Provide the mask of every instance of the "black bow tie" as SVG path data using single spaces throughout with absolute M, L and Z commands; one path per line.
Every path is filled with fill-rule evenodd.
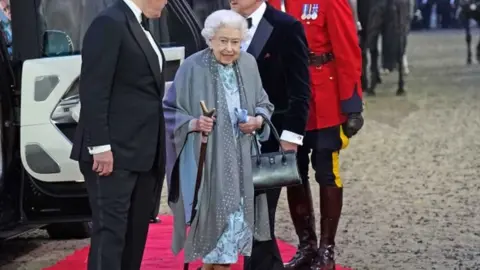
M 141 24 L 143 28 L 147 31 L 149 31 L 149 20 L 143 13 L 141 16 Z
M 252 26 L 252 18 L 247 18 L 246 21 L 247 19 L 248 28 L 249 30 Z

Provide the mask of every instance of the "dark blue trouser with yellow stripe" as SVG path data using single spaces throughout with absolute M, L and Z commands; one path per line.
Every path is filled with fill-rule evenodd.
M 343 184 L 339 172 L 339 156 L 340 150 L 344 149 L 348 146 L 349 140 L 344 134 L 341 126 L 333 127 L 311 131 L 307 131 L 304 140 L 304 145 L 299 148 L 297 157 L 299 170 L 303 181 L 302 185 L 287 188 L 287 194 L 291 217 L 299 239 L 299 248 L 297 252 L 308 257 L 315 256 L 321 256 L 326 247 L 333 247 L 336 231 L 342 208 L 343 190 Z M 320 185 L 321 232 L 319 249 L 315 230 L 315 221 L 313 207 L 313 203 L 308 175 L 310 163 L 315 173 L 315 180 Z

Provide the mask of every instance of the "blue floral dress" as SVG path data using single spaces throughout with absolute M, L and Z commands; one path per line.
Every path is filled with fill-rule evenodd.
M 202 262 L 206 264 L 235 264 L 238 260 L 238 255 L 250 256 L 253 238 L 253 233 L 249 228 L 245 220 L 243 208 L 243 199 L 242 197 L 238 210 L 229 216 L 227 227 L 219 239 L 215 248 L 203 258 Z M 235 112 L 235 108 L 241 109 L 240 100 L 240 93 L 235 72 L 232 65 L 228 65 L 224 66 L 219 64 L 218 68 L 221 82 L 225 91 L 230 117 L 234 132 L 235 137 L 239 136 L 238 121 Z
M 4 35 L 4 38 L 7 44 L 7 49 L 9 54 L 11 55 L 12 53 L 12 46 L 11 48 L 12 42 L 12 38 L 11 21 L 5 14 L 4 12 L 0 10 L 0 26 Z

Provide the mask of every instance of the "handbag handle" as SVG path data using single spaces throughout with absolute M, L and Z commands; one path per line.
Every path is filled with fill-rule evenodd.
M 268 117 L 261 113 L 257 113 L 256 116 L 261 116 L 264 120 L 264 124 L 267 124 L 270 128 L 270 129 L 273 134 L 279 145 L 280 152 L 282 156 L 282 162 L 285 162 L 287 158 L 286 159 L 285 151 L 282 147 L 280 143 L 280 137 L 276 128 L 275 128 L 273 124 Z M 258 144 L 256 140 L 256 136 L 255 134 L 252 138 L 257 154 L 256 152 L 256 156 L 257 162 L 256 160 L 257 165 L 261 165 L 260 150 Z

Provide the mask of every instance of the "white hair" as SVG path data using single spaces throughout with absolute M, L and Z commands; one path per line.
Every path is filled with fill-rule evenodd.
M 242 40 L 246 39 L 248 35 L 248 25 L 246 19 L 241 15 L 234 11 L 230 10 L 218 10 L 209 15 L 205 20 L 204 27 L 201 33 L 209 47 L 211 43 L 211 40 L 215 35 L 218 30 L 223 27 L 229 27 L 240 30 L 242 34 Z

